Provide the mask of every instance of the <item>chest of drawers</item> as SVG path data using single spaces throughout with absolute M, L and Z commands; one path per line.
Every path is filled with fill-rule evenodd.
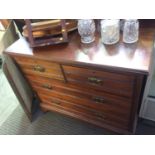
M 78 35 L 73 33 L 70 37 L 70 44 L 66 45 L 47 47 L 36 49 L 30 49 L 28 43 L 22 38 L 20 39 L 4 52 L 5 59 L 4 70 L 19 99 L 24 106 L 23 106 L 31 119 L 33 114 L 37 113 L 37 109 L 41 109 L 43 111 L 53 111 L 85 121 L 121 134 L 125 134 L 134 133 L 136 125 L 138 113 L 145 84 L 146 79 L 149 72 L 149 68 L 151 57 L 151 48 L 152 44 L 151 40 L 145 44 L 145 37 L 134 47 L 130 45 L 127 47 L 121 43 L 118 45 L 111 46 L 110 49 L 101 44 L 99 38 L 96 41 L 91 47 L 85 47 L 81 46 Z M 33 98 L 31 103 L 25 104 L 22 96 L 16 85 L 20 79 L 13 79 L 12 75 L 9 70 L 9 66 L 13 66 L 14 65 L 16 69 L 24 79 L 24 84 L 28 85 L 32 90 L 33 96 L 38 98 L 38 103 L 34 102 L 34 97 Z M 89 53 L 84 53 L 85 49 L 87 49 Z M 126 53 L 130 48 L 130 54 Z M 147 32 L 142 32 L 142 36 Z M 26 108 L 28 104 L 30 108 Z M 34 111 L 32 107 L 36 107 Z M 12 65 L 8 62 L 11 61 Z M 124 53 L 122 54 L 122 49 Z

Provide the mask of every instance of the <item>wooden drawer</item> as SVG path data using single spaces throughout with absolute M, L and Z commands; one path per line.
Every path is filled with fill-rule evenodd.
M 42 104 L 41 106 L 45 104 L 47 104 L 54 110 L 56 109 L 70 111 L 74 113 L 79 113 L 86 117 L 92 118 L 93 119 L 99 122 L 102 122 L 116 126 L 116 127 L 125 128 L 127 129 L 129 124 L 129 121 L 127 120 L 122 119 L 122 120 L 112 115 L 107 114 L 102 111 L 103 112 L 99 111 L 94 110 L 96 109 L 91 109 L 84 107 L 81 106 L 73 103 L 74 102 L 70 102 L 63 100 L 62 100 L 58 98 L 50 97 L 51 98 L 42 95 Z
M 119 109 L 128 109 L 128 111 L 132 103 L 132 99 L 127 98 L 103 92 L 104 91 L 94 91 L 93 89 L 89 89 L 81 87 L 81 85 L 77 85 L 70 83 L 61 82 L 57 80 L 53 80 L 48 78 L 36 77 L 30 76 L 26 76 L 26 77 L 34 88 L 36 86 L 38 87 L 46 92 L 46 90 L 51 91 L 55 91 L 60 93 L 64 93 L 68 96 L 73 96 L 80 99 L 81 100 L 81 104 L 86 103 L 86 100 L 93 102 L 94 102 L 94 106 L 95 104 L 100 105 L 106 105 L 111 107 L 115 107 Z M 100 98 L 98 99 L 96 101 L 96 98 Z M 51 94 L 53 94 L 52 92 Z M 83 99 L 83 103 L 82 101 Z M 99 100 L 100 99 L 102 100 Z
M 119 95 L 126 97 L 132 97 L 133 93 L 134 80 L 134 76 L 132 75 L 126 75 L 115 73 L 102 71 L 98 71 L 91 69 L 80 68 L 76 67 L 66 66 L 64 65 L 63 67 L 67 80 L 70 84 L 70 82 L 77 84 L 77 83 L 82 84 L 83 87 L 88 87 L 86 88 L 102 91 Z
M 86 108 L 91 109 L 89 110 L 93 109 L 97 110 L 97 111 L 106 113 L 108 115 L 112 115 L 112 116 L 121 120 L 125 120 L 125 121 L 130 119 L 130 112 L 131 104 L 130 100 L 123 100 L 125 99 L 120 97 L 109 95 L 114 98 L 111 98 L 108 96 L 105 97 L 97 96 L 93 94 L 80 91 L 77 89 L 70 89 L 68 85 L 69 84 L 61 83 L 61 85 L 59 81 L 59 85 L 54 82 L 52 83 L 51 81 L 51 83 L 44 78 L 44 79 L 39 78 L 35 79 L 32 80 L 32 77 L 26 77 L 30 79 L 31 79 L 30 82 L 33 88 L 38 94 L 38 96 L 42 99 L 43 97 L 41 96 L 46 96 L 50 97 L 50 96 L 55 98 L 63 100 L 69 102 L 73 103 L 76 105 Z M 105 98 L 105 99 L 103 102 L 102 99 Z M 40 79 L 39 83 L 38 80 L 38 79 Z M 100 98 L 102 98 L 101 100 L 100 102 Z M 99 97 L 99 102 L 98 100 Z
M 39 97 L 42 98 L 42 94 L 44 96 L 53 97 L 64 100 L 70 102 L 71 102 L 77 105 L 91 109 L 96 109 L 98 111 L 104 111 L 106 113 L 111 115 L 111 114 L 121 119 L 129 119 L 130 115 L 130 109 L 122 107 L 112 106 L 106 102 L 102 103 L 96 102 L 92 99 L 91 98 L 89 99 L 81 98 L 78 96 L 77 96 L 70 94 L 66 94 L 62 92 L 58 92 L 54 90 L 50 91 L 52 92 L 44 90 L 36 86 L 35 89 L 36 90 L 37 90 Z
M 47 61 L 40 60 L 36 59 L 28 58 L 19 57 L 15 57 L 16 62 L 18 63 L 21 69 L 24 73 L 24 74 L 29 75 L 39 76 L 52 78 L 53 79 L 64 80 L 64 78 L 59 64 Z

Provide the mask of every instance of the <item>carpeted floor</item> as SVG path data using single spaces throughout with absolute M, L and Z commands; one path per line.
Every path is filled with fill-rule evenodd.
M 91 124 L 75 119 L 65 116 L 55 113 L 50 112 L 45 114 L 39 118 L 35 121 L 31 123 L 28 119 L 20 105 L 19 105 L 3 124 L 0 127 L 0 135 L 110 135 L 115 134 Z M 137 127 L 136 135 L 155 135 L 155 124 L 151 122 L 151 123 L 145 120 L 140 120 Z
M 10 115 L 16 108 L 19 104 L 19 103 L 10 86 L 9 83 L 8 83 L 6 78 L 1 69 L 0 70 L 0 125 L 1 127 L 2 123 L 6 121 L 6 120 Z
M 52 112 L 47 113 L 32 123 L 30 123 L 30 122 L 24 113 L 21 107 L 19 105 L 12 114 L 7 120 L 0 128 L 0 134 L 2 135 L 6 135 L 6 134 L 10 135 L 14 134 L 12 135 L 79 135 L 77 134 L 84 135 L 89 135 L 108 134 L 113 134 L 107 131 L 90 124 L 84 122 L 79 120 L 68 117 L 55 113 L 50 113 Z
M 23 110 L 19 104 L 8 83 L 4 75 L 0 69 L 0 135 L 104 135 L 115 134 L 91 124 L 59 114 L 50 112 L 45 114 L 39 118 L 35 121 L 31 123 L 28 119 Z M 155 134 L 155 124 L 154 122 L 148 123 L 148 121 L 142 120 L 140 120 L 138 124 L 136 134 L 144 135 Z

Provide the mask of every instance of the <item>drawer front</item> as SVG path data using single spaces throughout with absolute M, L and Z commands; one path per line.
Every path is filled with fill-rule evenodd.
M 48 77 L 53 79 L 64 80 L 64 78 L 59 64 L 51 62 L 40 60 L 32 59 L 30 58 L 16 57 L 14 58 L 19 65 L 22 70 L 25 73 L 23 74 L 29 75 L 33 75 L 37 76 Z
M 74 103 L 59 99 L 58 98 L 42 96 L 42 105 L 47 104 L 54 110 L 55 108 L 61 110 L 71 111 L 73 112 L 82 114 L 83 116 L 91 118 L 97 121 L 102 123 L 103 122 L 108 124 L 113 125 L 116 127 L 124 128 L 127 129 L 128 127 L 129 122 L 126 120 L 121 120 L 114 116 L 110 115 L 108 115 L 102 111 L 103 112 L 99 111 L 94 110 L 96 109 L 91 109 L 84 107 L 78 106 L 80 105 L 74 104 Z
M 111 98 L 106 96 L 106 100 L 103 99 L 103 97 L 94 95 L 93 93 L 91 94 L 81 92 L 76 90 L 70 89 L 69 88 L 68 84 L 64 84 L 62 83 L 58 85 L 54 83 L 47 82 L 47 79 L 43 79 L 38 82 L 38 78 L 34 80 L 29 80 L 32 82 L 30 82 L 33 88 L 38 94 L 39 97 L 41 98 L 42 102 L 46 102 L 44 101 L 44 97 L 51 97 L 62 100 L 67 102 L 74 103 L 75 106 L 80 106 L 80 107 L 89 109 L 90 111 L 93 109 L 99 112 L 100 113 L 104 112 L 107 115 L 113 118 L 115 118 L 119 121 L 121 122 L 122 121 L 129 122 L 130 118 L 130 111 L 131 105 L 129 100 L 125 100 L 119 97 Z M 28 77 L 26 78 L 32 79 L 32 77 Z
M 80 86 L 82 85 L 76 85 L 74 84 L 61 82 L 57 80 L 52 80 L 48 78 L 36 77 L 30 76 L 26 76 L 26 77 L 30 82 L 33 87 L 35 87 L 36 86 L 45 91 L 48 90 L 53 92 L 54 91 L 64 93 L 68 96 L 73 96 L 78 98 L 81 100 L 80 104 L 85 104 L 87 99 L 89 103 L 93 101 L 94 105 L 106 105 L 111 107 L 115 107 L 119 109 L 125 109 L 129 110 L 130 106 L 131 107 L 132 100 L 130 97 L 130 99 L 115 95 L 110 94 L 100 91 L 95 91 L 92 89 L 87 89 Z M 83 99 L 83 103 L 82 101 Z
M 98 71 L 90 69 L 80 68 L 68 66 L 63 66 L 64 71 L 68 82 L 70 83 L 71 82 L 76 84 L 77 83 L 83 84 L 81 85 L 84 87 L 86 87 L 92 89 L 104 91 L 106 92 L 115 94 L 126 97 L 130 97 L 133 95 L 134 77 L 133 75 L 129 76 L 121 74 L 108 72 L 102 71 Z
M 112 106 L 106 102 L 102 103 L 96 102 L 92 99 L 89 99 L 81 98 L 77 96 L 70 94 L 66 94 L 62 92 L 58 92 L 53 90 L 50 92 L 49 90 L 47 93 L 47 91 L 35 86 L 35 90 L 37 90 L 39 97 L 42 98 L 42 96 L 46 96 L 50 97 L 49 96 L 61 99 L 66 101 L 71 102 L 82 107 L 85 107 L 91 109 L 96 109 L 97 111 L 101 111 L 101 112 L 103 111 L 108 114 L 111 115 L 113 115 L 121 119 L 126 119 L 128 120 L 130 116 L 130 110 L 127 108 L 121 107 L 121 108 L 116 106 Z

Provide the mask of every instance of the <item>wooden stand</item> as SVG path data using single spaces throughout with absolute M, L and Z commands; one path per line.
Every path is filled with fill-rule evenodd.
M 30 45 L 30 47 L 36 47 L 49 45 L 63 43 L 68 42 L 68 37 L 66 27 L 65 20 L 60 20 L 61 31 L 61 35 L 57 36 L 51 36 L 47 38 L 48 37 L 36 38 L 33 36 L 33 32 L 32 28 L 31 21 L 30 19 L 25 19 L 26 24 L 27 26 L 28 34 L 28 38 Z

